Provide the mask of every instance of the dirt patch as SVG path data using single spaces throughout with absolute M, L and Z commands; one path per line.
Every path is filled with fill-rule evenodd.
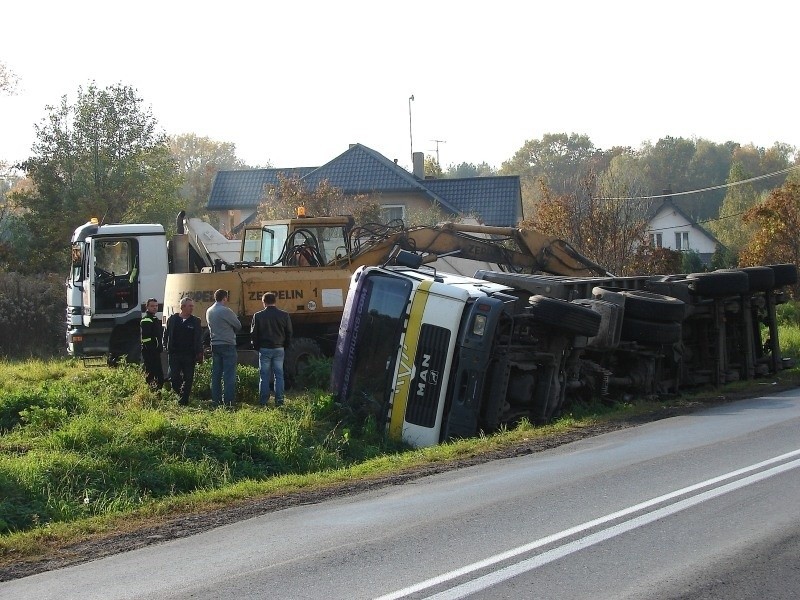
M 317 503 L 330 499 L 406 483 L 426 476 L 502 459 L 531 454 L 590 437 L 692 412 L 715 405 L 764 394 L 763 390 L 728 393 L 695 400 L 692 404 L 665 408 L 654 412 L 628 419 L 604 423 L 543 437 L 532 438 L 509 447 L 466 459 L 438 462 L 377 478 L 340 483 L 316 490 L 268 496 L 217 509 L 180 516 L 133 528 L 127 531 L 100 535 L 75 543 L 54 548 L 43 555 L 16 561 L 7 559 L 0 567 L 0 581 L 6 581 L 97 559 L 102 557 L 200 533 L 227 524 L 294 506 Z M 770 386 L 770 392 L 777 392 L 794 386 Z

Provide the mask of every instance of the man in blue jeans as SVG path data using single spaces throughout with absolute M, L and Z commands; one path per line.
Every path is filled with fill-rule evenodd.
M 274 378 L 275 406 L 281 406 L 284 401 L 284 360 L 286 350 L 290 347 L 293 332 L 291 320 L 288 313 L 276 307 L 276 297 L 274 293 L 268 292 L 261 297 L 265 309 L 254 314 L 251 325 L 251 340 L 254 349 L 258 350 L 260 357 L 260 371 L 259 392 L 260 404 L 266 407 L 270 394 L 270 385 Z
M 224 404 L 226 408 L 233 408 L 235 399 L 237 355 L 236 344 L 236 333 L 242 328 L 236 313 L 228 307 L 229 296 L 227 290 L 220 289 L 215 291 L 215 303 L 206 311 L 206 319 L 209 329 L 212 353 L 211 393 L 214 406 Z

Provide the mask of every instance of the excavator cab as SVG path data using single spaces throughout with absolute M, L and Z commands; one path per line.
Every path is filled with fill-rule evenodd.
M 304 266 L 321 267 L 338 258 L 342 258 L 350 254 L 349 233 L 353 226 L 353 217 L 301 217 L 294 219 L 264 222 L 259 226 L 248 226 L 244 232 L 240 261 L 236 266 Z

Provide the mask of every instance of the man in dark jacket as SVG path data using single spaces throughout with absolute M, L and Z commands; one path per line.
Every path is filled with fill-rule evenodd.
M 284 401 L 284 364 L 285 352 L 290 346 L 293 332 L 291 320 L 288 313 L 276 307 L 276 297 L 274 293 L 268 292 L 262 296 L 263 310 L 255 313 L 252 320 L 251 329 L 251 339 L 253 347 L 260 353 L 260 371 L 259 392 L 260 404 L 266 407 L 270 394 L 270 386 L 274 377 L 275 406 L 281 406 Z
M 179 394 L 179 404 L 188 405 L 196 364 L 202 363 L 203 355 L 201 328 L 201 320 L 193 314 L 194 303 L 191 297 L 183 297 L 180 302 L 180 312 L 171 315 L 167 320 L 163 344 L 168 354 L 169 373 L 173 390 Z
M 141 352 L 146 381 L 152 390 L 158 390 L 163 386 L 164 378 L 161 360 L 163 331 L 161 321 L 156 315 L 158 311 L 158 301 L 154 298 L 149 298 L 145 304 L 146 311 L 140 320 L 141 343 Z

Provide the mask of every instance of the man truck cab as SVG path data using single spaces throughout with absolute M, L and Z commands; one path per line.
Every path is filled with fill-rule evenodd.
M 71 242 L 71 268 L 67 283 L 67 347 L 70 355 L 86 357 L 107 355 L 112 362 L 124 356 L 130 360 L 138 360 L 140 349 L 139 324 L 146 300 L 152 296 L 158 299 L 162 311 L 165 279 L 168 268 L 165 230 L 161 224 L 121 224 L 101 225 L 95 219 L 76 229 Z

